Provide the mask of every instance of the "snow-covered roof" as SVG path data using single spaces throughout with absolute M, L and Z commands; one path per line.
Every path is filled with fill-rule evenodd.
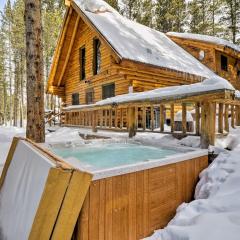
M 218 45 L 225 46 L 223 47 L 228 47 L 235 51 L 240 52 L 240 46 L 237 45 L 224 39 L 222 39 L 218 37 L 211 36 L 198 34 L 188 33 L 169 32 L 168 32 L 167 35 L 170 36 L 182 38 L 188 39 L 201 41 L 204 42 L 212 43 Z
M 114 97 L 105 99 L 97 102 L 97 103 L 89 105 L 83 105 L 71 106 L 64 108 L 64 110 L 83 109 L 83 108 L 96 107 L 100 106 L 134 102 L 145 101 L 165 100 L 168 99 L 180 99 L 212 92 L 212 91 L 216 91 L 225 90 L 235 91 L 234 87 L 226 80 L 220 77 L 214 77 L 212 78 L 206 79 L 202 82 L 197 83 L 188 85 L 175 86 L 160 88 L 149 91 L 144 92 L 132 93 L 121 95 Z
M 130 20 L 122 16 L 118 12 L 105 2 L 102 0 L 73 0 L 73 1 L 83 13 L 97 29 L 119 55 L 121 58 L 156 66 L 204 77 L 211 77 L 215 74 L 191 55 L 175 43 L 163 33 L 150 28 Z

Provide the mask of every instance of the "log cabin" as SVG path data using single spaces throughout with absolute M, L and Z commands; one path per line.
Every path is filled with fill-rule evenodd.
M 229 80 L 234 87 L 239 90 L 240 88 L 240 47 L 230 42 L 220 38 L 211 36 L 201 35 L 202 34 L 183 33 L 170 32 L 166 34 L 176 43 L 187 51 L 191 54 L 201 62 L 217 74 L 226 79 Z
M 67 6 L 63 27 L 57 45 L 54 57 L 47 88 L 47 93 L 60 96 L 66 106 L 90 104 L 106 98 L 129 93 L 147 91 L 157 88 L 171 86 L 194 83 L 216 75 L 206 66 L 163 33 L 132 21 L 122 16 L 114 9 L 102 0 L 94 1 L 71 0 L 66 2 Z

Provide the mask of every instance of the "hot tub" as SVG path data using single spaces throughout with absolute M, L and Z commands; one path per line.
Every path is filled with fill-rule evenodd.
M 83 240 L 90 240 L 107 239 L 111 240 L 140 239 L 152 234 L 154 230 L 164 227 L 171 219 L 175 214 L 176 208 L 183 202 L 188 202 L 192 200 L 195 186 L 198 180 L 198 175 L 208 164 L 208 154 L 206 150 L 199 150 L 187 152 L 183 152 L 170 149 L 164 149 L 132 143 L 107 143 L 81 145 L 76 147 L 50 146 L 53 152 L 75 167 L 93 174 L 93 179 L 75 228 L 74 235 L 74 239 Z

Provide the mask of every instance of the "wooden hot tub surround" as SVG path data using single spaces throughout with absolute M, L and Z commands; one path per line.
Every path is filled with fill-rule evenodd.
M 144 238 L 152 234 L 154 230 L 165 227 L 170 220 L 174 217 L 177 207 L 182 203 L 192 201 L 195 187 L 198 180 L 199 173 L 208 166 L 208 156 L 205 155 L 188 160 L 169 164 L 153 168 L 112 177 L 108 177 L 92 181 L 77 223 L 73 239 L 78 240 L 135 240 Z

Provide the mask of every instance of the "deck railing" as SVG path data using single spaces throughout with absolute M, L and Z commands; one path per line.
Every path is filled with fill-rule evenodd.
M 240 126 L 240 101 L 236 99 L 231 92 L 225 91 L 219 92 L 198 96 L 194 96 L 177 99 L 173 99 L 165 100 L 161 99 L 157 100 L 156 99 L 143 102 L 124 103 L 100 106 L 95 105 L 76 108 L 68 108 L 64 109 L 65 116 L 62 120 L 64 126 L 91 127 L 95 133 L 98 129 L 121 131 L 129 131 L 129 137 L 133 137 L 139 131 L 173 134 L 180 137 L 188 135 L 194 135 L 201 136 L 201 144 L 204 149 L 210 145 L 214 145 L 216 133 L 222 134 L 229 132 L 229 127 Z M 189 119 L 189 112 L 191 112 L 193 119 Z M 175 118 L 177 111 L 178 113 L 178 119 Z M 179 115 L 181 115 L 180 120 Z

